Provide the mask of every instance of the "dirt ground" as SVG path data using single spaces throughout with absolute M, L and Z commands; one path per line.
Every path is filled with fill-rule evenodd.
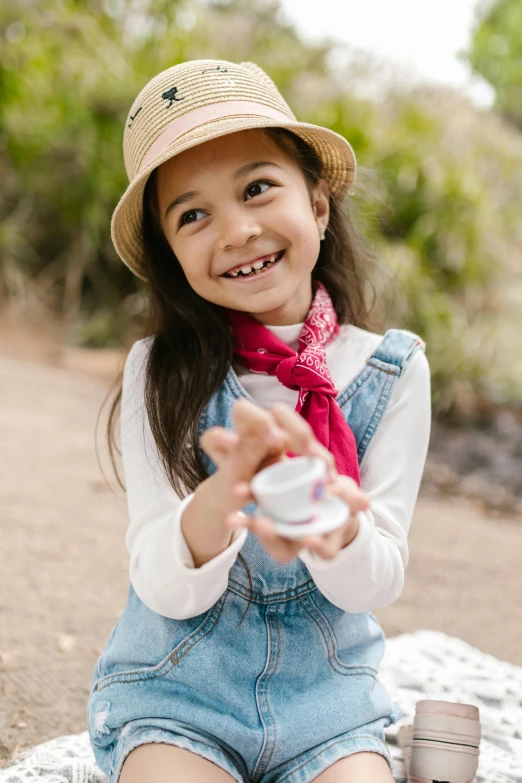
M 122 355 L 118 353 L 65 348 L 41 331 L 0 324 L 0 759 L 10 759 L 17 751 L 62 734 L 86 730 L 86 707 L 91 676 L 96 658 L 125 604 L 128 586 L 127 555 L 124 540 L 127 522 L 125 496 L 111 475 L 102 430 L 99 441 L 100 462 L 111 479 L 112 490 L 107 487 L 96 458 L 94 437 L 96 417 Z M 522 600 L 522 526 L 520 517 L 495 517 L 480 512 L 464 498 L 434 499 L 421 493 L 410 532 L 410 559 L 404 591 L 397 604 L 375 613 L 388 636 L 420 629 L 436 629 L 457 637 L 501 659 L 522 666 L 522 624 L 519 617 Z

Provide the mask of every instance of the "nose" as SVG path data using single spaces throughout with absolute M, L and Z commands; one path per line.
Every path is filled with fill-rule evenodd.
M 245 246 L 248 242 L 260 236 L 262 232 L 262 228 L 257 221 L 251 211 L 243 207 L 239 206 L 237 207 L 227 207 L 220 217 L 218 246 L 220 250 L 228 250 L 234 248 Z

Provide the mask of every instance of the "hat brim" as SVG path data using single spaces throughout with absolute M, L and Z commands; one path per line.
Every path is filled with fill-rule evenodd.
M 283 122 L 271 118 L 251 115 L 227 116 L 226 117 L 203 124 L 179 137 L 149 162 L 145 168 L 132 180 L 119 202 L 112 216 L 111 231 L 112 239 L 119 256 L 132 272 L 146 282 L 143 261 L 142 222 L 143 206 L 143 194 L 148 179 L 153 170 L 176 155 L 199 144 L 225 135 L 243 130 L 276 127 L 285 128 L 299 136 L 315 150 L 321 159 L 323 167 L 323 174 L 333 195 L 341 198 L 348 192 L 356 173 L 356 160 L 352 147 L 345 138 L 331 130 L 311 124 L 294 121 Z

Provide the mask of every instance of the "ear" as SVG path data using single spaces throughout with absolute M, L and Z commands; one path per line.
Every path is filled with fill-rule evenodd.
M 324 232 L 328 225 L 329 219 L 329 191 L 327 183 L 325 179 L 321 178 L 314 184 L 312 191 L 312 207 L 315 219 L 318 229 L 320 235 Z

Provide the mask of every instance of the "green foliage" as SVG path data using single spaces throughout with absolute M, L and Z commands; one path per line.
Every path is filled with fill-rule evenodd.
M 128 110 L 139 89 L 156 73 L 182 60 L 203 57 L 256 61 L 272 76 L 300 119 L 328 126 L 351 140 L 360 166 L 355 191 L 348 201 L 369 239 L 391 271 L 378 285 L 389 325 L 404 325 L 426 338 L 433 375 L 434 400 L 440 410 L 467 405 L 475 394 L 520 396 L 520 377 L 498 371 L 505 339 L 499 337 L 499 315 L 507 312 L 504 291 L 520 262 L 521 139 L 494 115 L 477 113 L 463 98 L 433 88 L 409 92 L 399 86 L 378 102 L 361 98 L 360 79 L 372 80 L 371 70 L 335 69 L 329 64 L 330 46 L 305 44 L 292 27 L 281 22 L 278 3 L 267 0 L 191 0 L 5 0 L 0 8 L 0 170 L 3 186 L 0 196 L 0 297 L 38 315 L 50 310 L 70 320 L 72 340 L 92 346 L 108 345 L 136 334 L 143 317 L 143 286 L 116 256 L 110 238 L 110 216 L 127 183 L 121 152 L 122 131 Z
M 258 3 L 254 12 L 244 3 L 198 5 L 175 0 L 152 0 L 140 3 L 112 0 L 104 3 L 93 0 L 42 0 L 37 3 L 6 0 L 0 10 L 0 167 L 6 183 L 0 201 L 1 287 L 8 296 L 22 295 L 36 311 L 47 306 L 73 318 L 79 306 L 87 310 L 118 307 L 122 295 L 136 290 L 136 281 L 118 259 L 110 241 L 110 216 L 127 183 L 121 152 L 122 131 L 129 106 L 140 89 L 156 73 L 183 60 L 200 57 L 248 59 L 253 51 L 270 64 L 282 87 L 301 66 L 316 68 L 323 53 L 303 46 L 291 29 L 277 22 L 277 8 L 269 3 Z
M 361 141 L 356 147 L 357 159 L 367 170 L 379 172 L 377 183 L 360 171 L 361 186 L 356 189 L 354 201 L 370 215 L 365 229 L 395 277 L 391 286 L 385 278 L 380 284 L 380 297 L 387 303 L 388 324 L 401 325 L 423 336 L 428 346 L 435 406 L 440 412 L 452 408 L 466 413 L 479 397 L 520 398 L 522 372 L 513 366 L 512 354 L 503 351 L 507 331 L 515 328 L 517 302 L 508 313 L 507 290 L 514 284 L 510 275 L 520 278 L 521 245 L 519 213 L 522 205 L 522 183 L 518 174 L 522 160 L 522 139 L 494 115 L 477 113 L 463 98 L 444 90 L 424 88 L 411 91 L 397 89 L 378 105 L 364 103 L 344 94 L 336 101 L 337 114 L 344 119 L 330 124 L 349 139 Z M 321 122 L 321 105 L 310 111 L 306 119 Z
M 470 50 L 465 56 L 472 68 L 495 88 L 497 109 L 522 129 L 522 3 L 518 0 L 491 0 L 482 6 Z
M 447 408 L 456 403 L 468 404 L 473 389 L 483 395 L 490 395 L 499 368 L 495 363 L 495 327 L 500 305 L 500 291 L 507 272 L 506 257 L 510 243 L 520 259 L 520 246 L 517 235 L 518 225 L 514 204 L 521 204 L 522 192 L 514 167 L 507 173 L 508 165 L 522 160 L 522 149 L 495 118 L 480 117 L 458 97 L 424 90 L 409 95 L 394 95 L 387 111 L 390 135 L 384 145 L 374 144 L 374 165 L 388 184 L 390 211 L 380 215 L 381 252 L 396 272 L 399 294 L 397 312 L 402 323 L 424 336 L 428 345 L 437 407 Z M 507 170 L 502 181 L 498 176 L 498 167 Z

